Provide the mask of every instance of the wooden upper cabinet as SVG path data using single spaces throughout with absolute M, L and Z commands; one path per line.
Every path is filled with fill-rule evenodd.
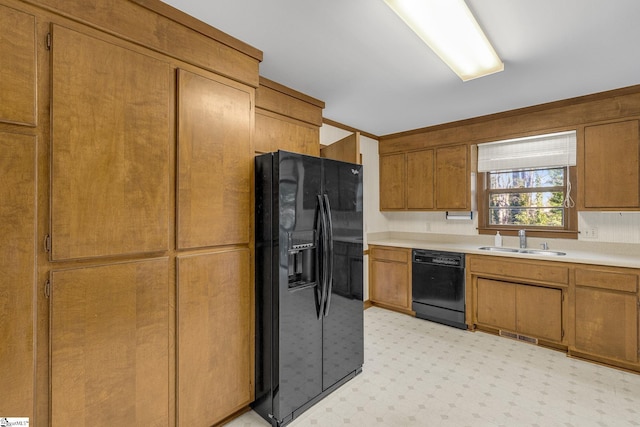
M 380 210 L 465 210 L 470 209 L 470 175 L 468 145 L 461 145 L 435 148 L 416 151 L 380 155 Z
M 250 217 L 251 203 L 250 196 L 253 153 L 252 139 L 253 119 L 253 89 L 221 77 L 210 75 L 206 77 L 183 70 L 178 70 L 178 208 L 177 212 L 178 226 L 177 238 L 178 248 L 191 248 L 231 244 L 244 244 L 250 241 Z
M 260 153 L 274 152 L 278 150 L 283 150 L 303 154 L 317 156 L 319 155 L 319 127 L 266 111 L 257 110 L 255 118 L 255 152 Z
M 399 153 L 401 154 L 382 155 L 379 157 L 380 201 L 380 210 L 401 210 L 406 208 L 406 168 L 405 153 Z
M 434 199 L 435 189 L 433 185 L 434 179 L 434 154 L 433 150 L 424 150 L 407 154 L 407 209 L 422 209 L 429 210 L 434 208 Z
M 320 136 L 319 129 L 322 124 L 322 111 L 325 105 L 322 101 L 316 99 L 263 77 L 259 78 L 260 83 L 256 93 L 255 152 L 260 153 L 272 152 L 282 150 L 316 156 L 320 156 Z
M 169 373 L 170 367 L 168 331 L 170 327 L 169 316 L 169 259 L 159 258 L 141 261 L 55 271 L 51 273 L 50 320 L 50 361 L 51 415 L 50 426 L 90 425 L 124 425 L 171 426 L 169 412 Z
M 583 172 L 584 176 L 584 208 L 620 209 L 640 207 L 640 137 L 638 120 L 626 121 L 585 127 Z
M 0 122 L 30 125 L 36 125 L 36 24 L 34 16 L 0 4 L 0 56 L 1 60 L 0 73 Z
M 448 209 L 470 209 L 470 182 L 469 157 L 468 153 L 469 149 L 467 145 L 459 145 L 457 146 L 437 148 L 435 155 L 435 163 L 436 175 L 435 182 L 436 208 L 441 210 Z
M 170 152 L 173 116 L 170 106 L 173 93 L 173 74 L 169 64 L 125 48 L 54 24 L 52 52 L 52 144 L 51 167 L 51 211 L 52 259 L 56 260 L 163 251 L 168 247 Z
M 2 316 L 0 323 L 0 369 L 2 377 L 2 396 L 0 400 L 0 414 L 12 414 L 31 417 L 34 411 L 34 302 L 36 298 L 36 287 L 34 282 L 36 213 L 36 136 L 0 132 L 0 171 L 2 171 L 2 185 L 0 189 L 0 279 L 0 312 Z

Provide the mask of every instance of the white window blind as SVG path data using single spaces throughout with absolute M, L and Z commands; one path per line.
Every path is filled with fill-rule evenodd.
M 478 145 L 478 172 L 502 171 L 520 169 L 546 168 L 576 165 L 576 131 L 570 131 L 513 139 L 481 144 Z

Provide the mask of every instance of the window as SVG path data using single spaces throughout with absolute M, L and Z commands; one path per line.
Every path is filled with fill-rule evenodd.
M 564 227 L 565 221 L 565 214 L 563 205 L 565 185 L 565 168 L 553 168 L 551 169 L 521 170 L 505 172 L 491 172 L 487 174 L 488 186 L 488 219 L 489 225 L 503 225 Z
M 478 145 L 478 187 L 479 233 L 484 234 L 494 234 L 497 230 L 506 231 L 524 229 L 544 237 L 562 237 L 577 238 L 577 217 L 572 198 L 574 192 L 571 188 L 570 177 L 575 175 L 575 132 L 565 132 L 556 134 L 524 138 Z

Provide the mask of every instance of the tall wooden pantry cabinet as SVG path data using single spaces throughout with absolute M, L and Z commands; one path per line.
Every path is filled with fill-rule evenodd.
M 0 169 L 4 181 L 0 193 L 0 309 L 4 317 L 0 327 L 0 376 L 3 380 L 0 416 L 28 417 L 33 426 L 100 426 L 104 425 L 205 426 L 216 424 L 247 406 L 253 399 L 253 262 L 252 173 L 254 150 L 255 95 L 262 52 L 156 0 L 106 0 L 94 3 L 76 0 L 0 0 Z

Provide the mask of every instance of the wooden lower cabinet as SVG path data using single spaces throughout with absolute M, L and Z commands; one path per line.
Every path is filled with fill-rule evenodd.
M 517 335 L 534 337 L 553 347 L 566 349 L 570 355 L 640 372 L 640 269 L 515 259 L 492 256 L 467 255 L 467 283 L 471 283 L 468 294 L 472 304 L 469 315 L 476 327 L 494 332 L 498 330 Z
M 370 246 L 370 299 L 372 303 L 385 307 L 404 312 L 411 312 L 411 249 Z
M 516 330 L 523 335 L 528 335 L 556 342 L 560 342 L 563 338 L 563 315 L 562 304 L 563 298 L 561 289 L 536 286 L 518 285 L 516 289 Z
M 627 363 L 637 364 L 639 360 L 638 333 L 638 314 L 639 310 L 638 287 L 638 274 L 609 269 L 605 270 L 580 268 L 576 270 L 575 307 L 575 344 L 570 350 L 585 353 L 592 356 Z
M 519 334 L 556 342 L 560 342 L 563 338 L 562 317 L 562 290 L 559 289 L 528 285 L 478 278 L 476 295 L 477 323 Z
M 178 260 L 178 317 L 177 322 L 178 344 L 178 426 L 206 426 L 213 425 L 246 406 L 253 400 L 253 336 L 251 267 L 249 249 L 237 249 L 212 253 L 182 256 Z
M 478 278 L 476 296 L 477 323 L 484 324 L 498 328 L 513 331 L 516 329 L 516 285 L 512 283 Z
M 34 374 L 34 301 L 36 294 L 36 287 L 34 281 L 34 270 L 35 256 L 32 250 L 36 244 L 35 228 L 36 210 L 34 203 L 36 191 L 36 136 L 0 132 L 0 167 L 3 183 L 0 189 L 0 314 L 0 374 L 2 378 L 2 389 L 0 393 L 0 416 L 13 416 L 30 417 L 33 412 Z
M 169 407 L 169 301 L 168 258 L 155 259 L 55 271 L 51 272 L 50 323 L 51 381 L 51 426 L 102 426 L 125 425 L 170 426 Z

